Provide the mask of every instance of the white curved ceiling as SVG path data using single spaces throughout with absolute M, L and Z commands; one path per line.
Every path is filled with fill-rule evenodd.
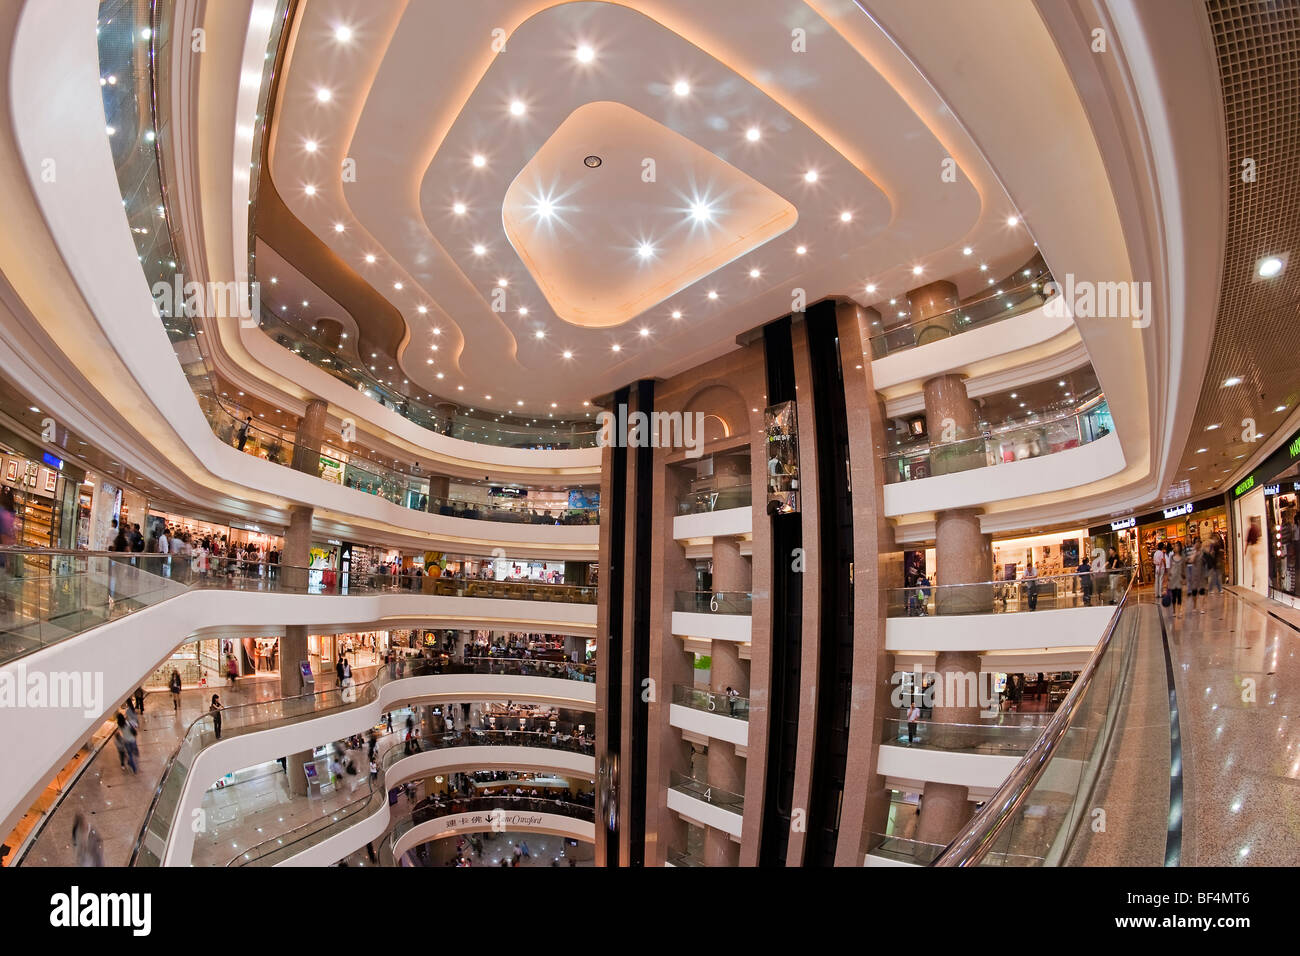
M 410 330 L 399 357 L 402 374 L 422 391 L 499 411 L 581 413 L 583 401 L 639 378 L 673 374 L 733 348 L 736 335 L 788 312 L 799 288 L 809 301 L 846 294 L 868 304 L 939 278 L 955 279 L 963 296 L 987 282 L 979 263 L 1002 275 L 1032 254 L 1032 239 L 980 153 L 939 101 L 905 100 L 868 57 L 867 44 L 839 33 L 815 8 L 840 7 L 848 0 L 639 0 L 638 4 L 517 0 L 462 4 L 304 0 L 288 48 L 270 142 L 270 174 L 290 211 L 402 313 Z M 559 156 L 580 164 L 588 141 L 620 158 L 599 188 L 586 188 L 581 169 L 549 195 Z M 589 104 L 604 102 L 639 113 L 633 144 L 603 123 L 566 131 L 567 121 Z M 556 223 L 550 246 L 540 249 L 541 229 L 512 246 L 502 212 L 515 180 L 533 199 L 515 200 L 514 225 Z M 727 201 L 746 182 L 774 208 L 794 213 L 755 233 L 750 203 Z M 583 273 L 600 275 L 601 293 L 585 312 L 571 308 Z M 644 182 L 635 151 L 657 160 L 654 182 Z M 710 159 L 684 162 L 678 139 L 689 140 Z M 676 246 L 693 234 L 715 237 L 697 249 Z M 701 202 L 709 208 L 706 224 L 691 218 Z

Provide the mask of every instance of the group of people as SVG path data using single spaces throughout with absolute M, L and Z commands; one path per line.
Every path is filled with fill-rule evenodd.
M 1120 598 L 1128 563 L 1126 559 L 1118 553 L 1117 548 L 1111 547 L 1105 553 L 1099 548 L 1094 549 L 1090 561 L 1086 555 L 1082 556 L 1076 570 L 1080 583 L 1081 601 L 1086 606 L 1092 606 L 1094 602 L 1116 604 Z M 1103 592 L 1103 583 L 1109 594 L 1108 603 Z
M 1174 617 L 1184 616 L 1183 595 L 1188 594 L 1191 612 L 1204 613 L 1209 592 L 1223 593 L 1223 569 L 1224 543 L 1216 532 L 1204 543 L 1198 536 L 1187 546 L 1182 541 L 1164 542 L 1157 544 L 1152 556 L 1155 576 L 1154 590 L 1164 606 L 1169 607 Z
M 229 542 L 227 535 L 203 537 L 158 521 L 151 527 L 147 539 L 138 523 L 119 522 L 114 518 L 108 550 L 112 552 L 159 554 L 170 555 L 165 568 L 174 577 L 185 577 L 191 573 L 205 579 L 210 573 L 259 575 L 261 566 L 266 564 L 268 577 L 275 578 L 282 554 L 272 546 L 264 550 L 254 542 L 241 545 Z

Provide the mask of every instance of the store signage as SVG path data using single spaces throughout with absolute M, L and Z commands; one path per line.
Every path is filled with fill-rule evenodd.
M 1164 509 L 1163 513 L 1165 520 L 1192 513 L 1193 507 L 1192 502 L 1188 501 L 1180 505 Z
M 1264 486 L 1264 492 L 1265 496 L 1272 496 L 1280 494 L 1281 488 L 1280 482 L 1275 484 Z
M 45 464 L 54 469 L 61 471 L 64 463 L 63 460 L 46 451 L 42 456 Z
M 1110 526 L 1112 531 L 1118 531 L 1128 529 L 1134 527 L 1136 523 L 1136 517 L 1132 516 L 1127 518 L 1111 522 Z
M 1289 456 L 1292 458 L 1300 457 L 1300 436 L 1297 436 L 1290 444 L 1288 447 Z
M 1234 497 L 1240 497 L 1254 487 L 1255 483 L 1255 476 L 1251 475 L 1236 486 L 1234 492 Z

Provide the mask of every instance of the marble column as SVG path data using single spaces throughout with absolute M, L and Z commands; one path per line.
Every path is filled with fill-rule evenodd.
M 445 476 L 438 476 L 430 475 L 429 480 L 429 491 L 425 509 L 431 513 L 438 513 L 441 507 L 449 496 L 449 478 Z
M 910 323 L 915 333 L 915 341 L 918 345 L 948 337 L 954 333 L 954 310 L 959 302 L 956 285 L 951 282 L 941 280 L 932 282 L 908 292 L 907 296 L 911 309 Z
M 921 842 L 942 845 L 947 845 L 973 816 L 973 807 L 966 787 L 956 785 L 928 782 L 924 787 L 915 839 Z
M 980 512 L 972 507 L 938 512 L 936 518 L 935 555 L 938 587 L 935 591 L 935 610 L 937 614 L 957 614 L 986 613 L 992 610 L 993 602 L 991 535 L 981 532 Z
M 320 450 L 324 437 L 328 408 L 328 403 L 319 399 L 314 399 L 308 403 L 299 423 L 294 443 L 294 453 L 291 467 L 298 471 L 313 475 L 319 475 L 319 464 Z

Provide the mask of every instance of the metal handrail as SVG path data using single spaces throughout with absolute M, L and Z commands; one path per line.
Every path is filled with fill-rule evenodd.
M 1130 576 L 1128 584 L 1095 650 L 1041 736 L 1029 749 L 996 792 L 957 837 L 953 839 L 931 865 L 938 867 L 965 867 L 977 865 L 990 850 L 1024 803 L 1067 735 L 1074 716 L 1089 688 L 1103 657 L 1109 649 L 1120 619 L 1132 592 L 1135 576 Z

